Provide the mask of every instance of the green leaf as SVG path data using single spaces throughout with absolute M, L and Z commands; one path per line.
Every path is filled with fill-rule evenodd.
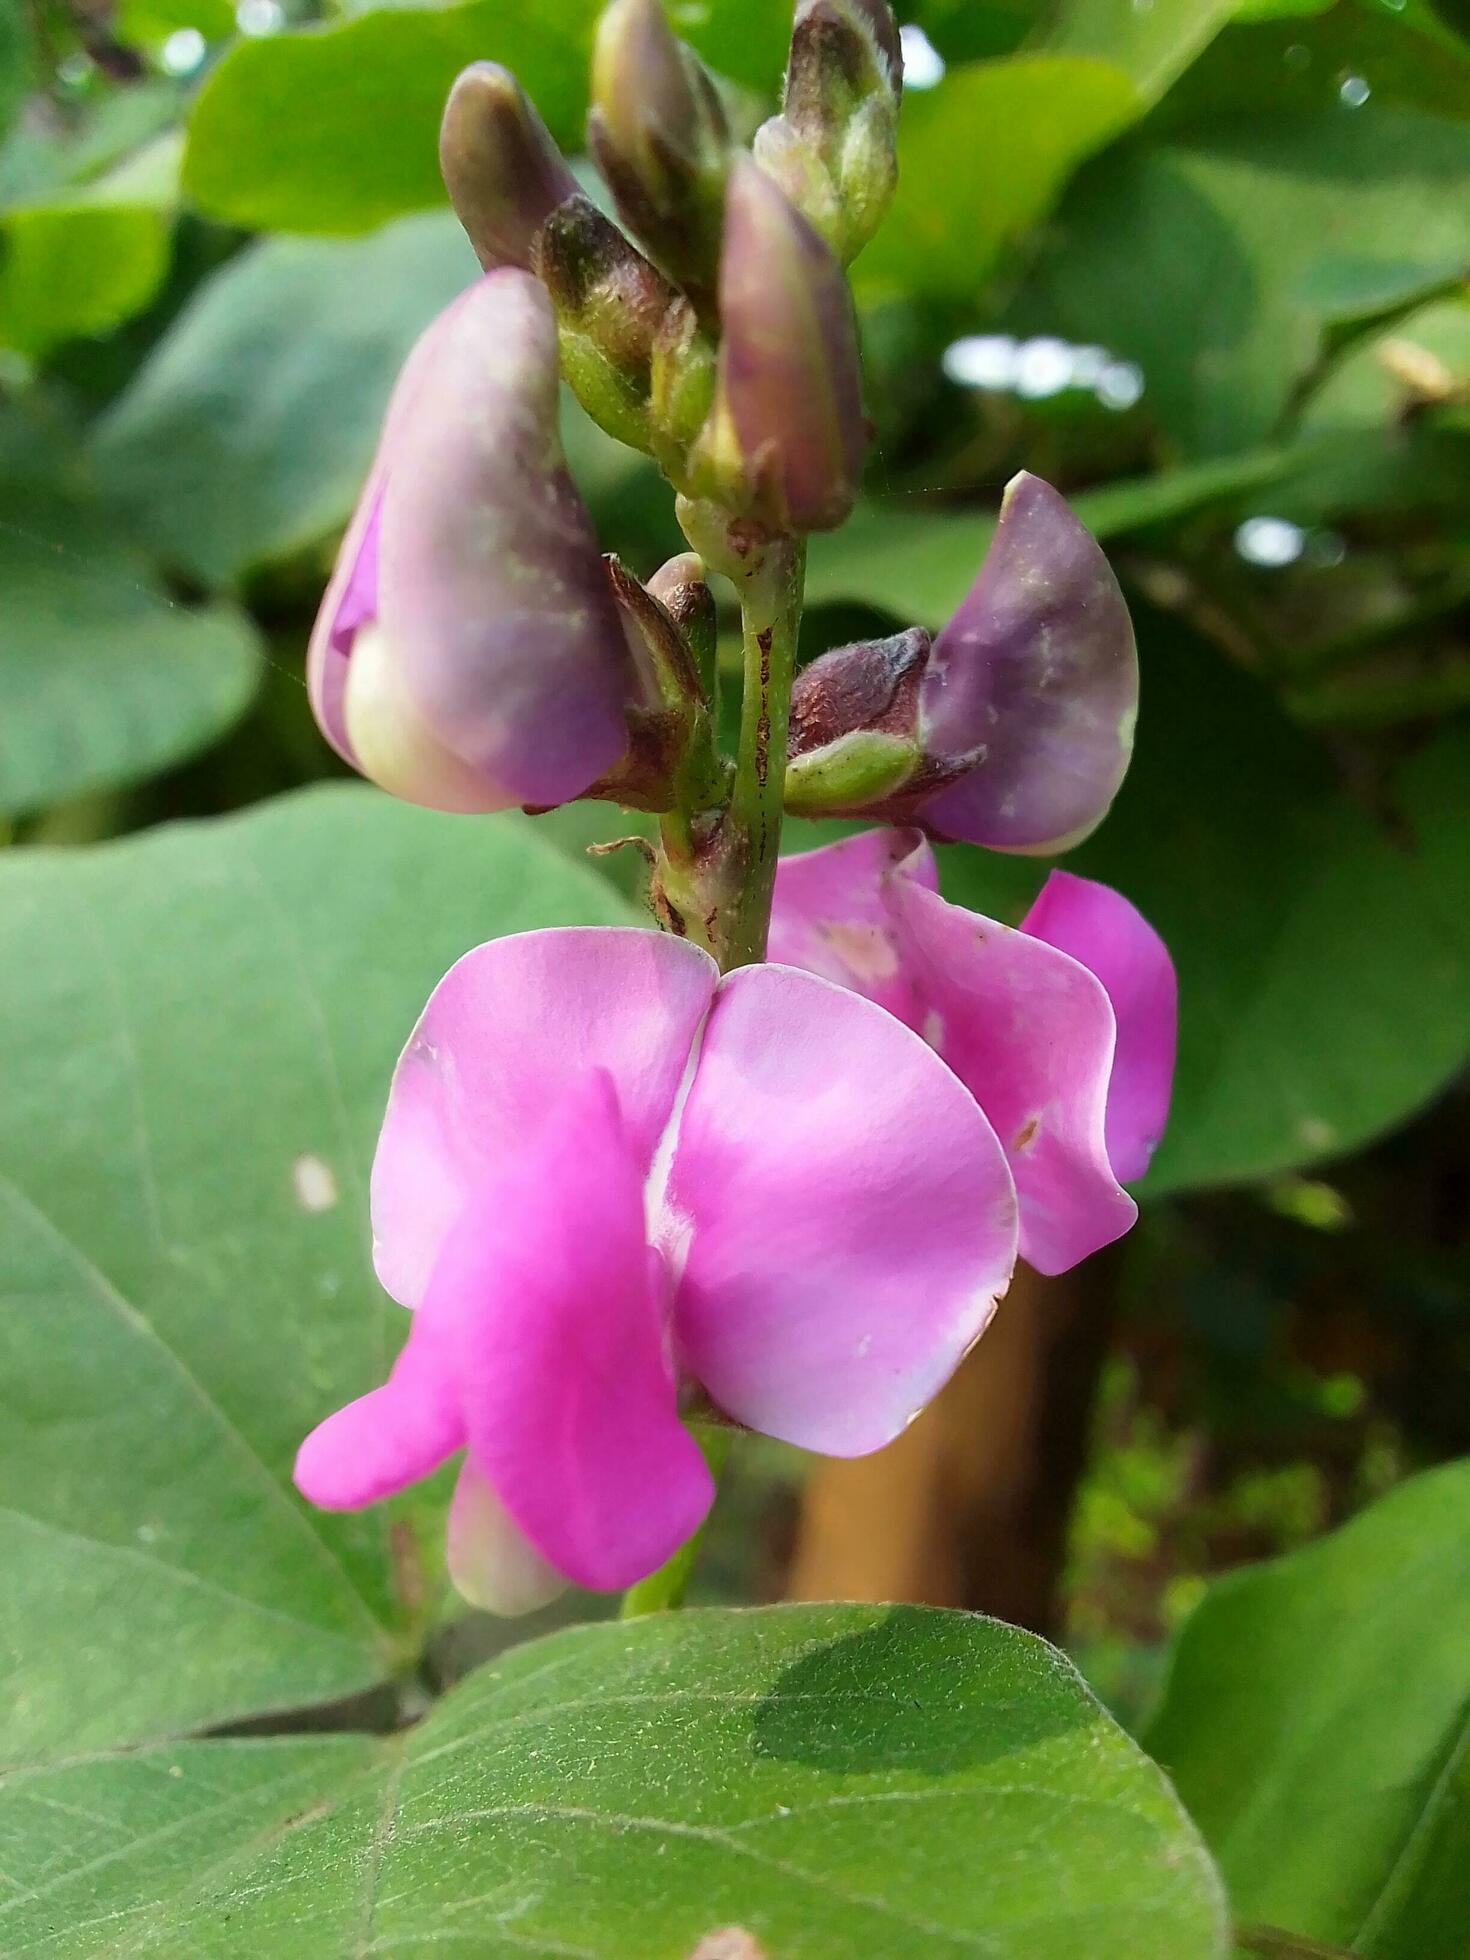
M 296 1444 L 327 1411 L 380 1379 L 405 1319 L 371 1279 L 365 1180 L 394 1058 L 435 980 L 468 946 L 502 931 L 631 916 L 607 885 L 539 839 L 526 818 L 477 823 L 418 811 L 362 786 L 341 785 L 293 796 L 238 818 L 176 827 L 84 852 L 6 852 L 0 860 L 0 941 L 6 946 L 0 1193 L 7 1271 L 0 1313 L 8 1418 L 0 1430 L 0 1537 L 8 1691 L 0 1710 L 0 1762 L 119 1745 L 360 1690 L 412 1661 L 435 1587 L 406 1524 L 424 1505 L 341 1518 L 310 1511 L 288 1485 Z
M 973 582 L 996 523 L 988 511 L 916 510 L 867 502 L 840 531 L 812 538 L 807 592 L 812 603 L 856 600 L 889 612 L 904 623 L 938 628 L 953 612 Z M 1119 481 L 1070 498 L 1078 518 L 1102 541 L 1167 524 L 1283 479 L 1301 460 L 1289 450 L 1263 450 L 1238 457 L 1164 471 L 1150 477 Z
M 1458 192 L 1470 167 L 1470 126 L 1372 103 L 1278 122 L 1255 117 L 1212 124 L 1189 142 L 1118 153 L 1091 169 L 1059 215 L 1056 244 L 1027 298 L 1028 315 L 1046 319 L 1049 330 L 1105 345 L 1143 367 L 1146 406 L 1190 455 L 1220 455 L 1259 445 L 1278 431 L 1297 385 L 1320 358 L 1327 327 L 1409 303 L 1457 278 L 1470 263 L 1470 210 Z
M 266 240 L 232 259 L 198 291 L 97 430 L 92 452 L 99 484 L 163 560 L 208 586 L 234 584 L 257 565 L 307 549 L 335 531 L 349 514 L 371 461 L 389 391 L 411 343 L 429 321 L 476 274 L 474 256 L 451 215 L 436 213 L 405 220 L 360 241 Z
M 474 59 L 495 59 L 514 70 L 558 141 L 570 149 L 581 147 L 592 33 L 602 0 L 464 0 L 454 5 L 374 9 L 330 26 L 238 42 L 223 58 L 202 89 L 190 118 L 184 191 L 206 214 L 239 224 L 290 231 L 354 232 L 444 200 L 437 162 L 437 132 L 448 87 L 459 69 Z M 779 85 L 791 15 L 777 0 L 706 0 L 677 23 L 695 46 L 732 77 L 771 92 Z
M 1007 247 L 1049 213 L 1075 167 L 1125 128 L 1138 112 L 1139 98 L 1133 83 L 1121 69 L 1091 57 L 1036 52 L 952 69 L 937 89 L 907 96 L 901 123 L 899 188 L 893 209 L 854 270 L 859 288 L 875 296 L 890 292 L 972 298 L 980 292 Z
M 1056 52 L 1103 57 L 1124 71 L 1133 81 L 1143 104 L 1150 104 L 1163 95 L 1237 11 L 1238 0 L 1164 0 L 1141 7 L 1133 0 L 1071 0 L 1045 41 Z
M 1459 1960 L 1470 1911 L 1470 1464 L 1460 1463 L 1412 1479 L 1333 1535 L 1291 1555 L 1218 1581 L 1183 1629 L 1148 1745 L 1172 1774 L 1225 1871 L 1236 1915 L 1347 1946 L 1366 1960 Z
M 403 1738 L 192 1743 L 22 1774 L 0 1785 L 8 1896 L 0 1896 L 7 1953 L 94 1954 L 99 1936 L 128 1955 L 269 1953 L 273 1960 L 424 1948 L 683 1960 L 708 1932 L 739 1925 L 781 1960 L 919 1954 L 1036 1960 L 1208 1960 L 1228 1952 L 1218 1880 L 1165 1780 L 1093 1700 L 1068 1663 L 1034 1636 L 975 1616 L 913 1608 L 808 1606 L 684 1613 L 576 1629 L 515 1649 L 467 1679 Z
M 104 333 L 141 310 L 158 291 L 168 267 L 179 149 L 176 138 L 162 138 L 136 157 L 89 183 L 65 186 L 0 210 L 0 342 L 34 358 L 69 338 Z
M 0 815 L 15 817 L 85 793 L 141 781 L 206 746 L 234 723 L 249 705 L 261 672 L 258 638 L 248 618 L 226 606 L 187 607 L 170 600 L 151 565 L 95 507 L 34 486 L 0 485 L 0 589 L 6 597 L 0 645 L 7 671 L 8 702 L 0 727 Z
M 1094 839 L 1066 859 L 1068 868 L 1101 878 L 1127 893 L 1162 933 L 1180 972 L 1180 1051 L 1170 1124 L 1144 1188 L 1152 1193 L 1246 1181 L 1341 1155 L 1405 1118 L 1456 1076 L 1470 1055 L 1470 727 L 1451 725 L 1409 762 L 1386 793 L 1397 822 L 1392 835 L 1337 782 L 1319 745 L 1286 723 L 1263 685 L 1237 671 L 1182 627 L 1140 610 L 1137 614 L 1144 665 L 1137 752 L 1116 806 Z M 945 855 L 949 895 L 984 910 L 1015 905 L 1016 870 L 962 846 Z

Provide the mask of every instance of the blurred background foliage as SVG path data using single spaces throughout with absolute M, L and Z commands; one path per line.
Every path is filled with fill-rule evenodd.
M 1020 1603 L 996 1589 L 1006 1541 L 961 1545 L 959 1598 L 1063 1630 L 1108 1695 L 1141 1707 L 1161 1640 L 1217 1569 L 1310 1539 L 1413 1469 L 1470 1450 L 1465 1381 L 1470 1219 L 1470 179 L 1470 19 L 1454 0 L 908 0 L 901 195 L 884 231 L 855 266 L 875 439 L 866 500 L 847 529 L 814 545 L 806 652 L 897 623 L 942 621 L 974 575 L 1005 478 L 1023 465 L 1056 481 L 1107 546 L 1136 606 L 1145 675 L 1137 762 L 1112 819 L 1072 861 L 1127 891 L 1164 931 L 1181 969 L 1183 1040 L 1175 1117 L 1132 1240 L 1082 1278 L 1030 1390 L 1031 1483 L 1007 1516 L 1013 1551 L 1043 1512 L 1068 1526 Z M 595 0 L 466 0 L 385 7 L 366 0 L 0 0 L 0 820 L 11 843 L 50 851 L 246 805 L 335 772 L 302 690 L 304 638 L 396 370 L 416 333 L 474 271 L 436 177 L 436 122 L 452 74 L 479 55 L 514 67 L 564 146 L 579 146 Z M 751 1451 L 702 1583 L 725 1598 L 779 1595 L 802 1531 L 790 1458 Z M 567 446 L 605 543 L 645 576 L 679 541 L 653 468 L 567 408 Z M 757 120 L 780 84 L 788 0 L 677 0 L 670 14 Z M 952 848 L 943 868 L 950 895 L 1014 918 L 1046 867 Z M 610 813 L 578 809 L 543 825 L 566 853 L 608 830 Z M 1091 1454 L 1043 1447 L 1057 1393 L 1092 1435 Z

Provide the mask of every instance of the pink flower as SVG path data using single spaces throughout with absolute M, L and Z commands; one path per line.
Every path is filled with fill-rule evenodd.
M 312 633 L 307 666 L 309 694 L 321 730 L 344 759 L 397 796 L 447 810 L 490 811 L 518 804 L 553 805 L 577 796 L 617 763 L 629 744 L 624 705 L 631 685 L 628 652 L 591 523 L 566 470 L 558 434 L 557 324 L 545 289 L 530 274 L 507 265 L 488 273 L 441 312 L 411 351 L 390 401 L 380 445 Z
M 1143 1175 L 1166 1121 L 1174 1063 L 1177 1011 L 1174 969 L 1161 939 L 1127 900 L 1102 884 L 1054 870 L 1019 929 L 1010 928 L 942 900 L 932 852 L 916 831 L 874 831 L 780 862 L 769 942 L 771 957 L 829 978 L 874 1000 L 927 1039 L 968 1088 L 992 1124 L 1012 1169 L 1020 1205 L 1020 1253 L 1042 1273 L 1059 1273 L 1130 1229 L 1137 1207 L 1121 1185 Z
M 371 1183 L 376 1266 L 386 1290 L 415 1313 L 407 1342 L 386 1383 L 328 1418 L 301 1446 L 296 1482 L 315 1504 L 349 1510 L 388 1496 L 466 1450 L 449 1524 L 450 1572 L 468 1598 L 507 1612 L 539 1603 L 566 1578 L 593 1588 L 621 1589 L 653 1571 L 697 1527 L 713 1496 L 710 1476 L 678 1413 L 697 1389 L 732 1420 L 815 1451 L 856 1456 L 889 1442 L 940 1387 L 987 1323 L 1016 1258 L 1016 1199 L 1008 1164 L 978 1106 L 921 1039 L 857 994 L 776 965 L 721 976 L 706 954 L 674 938 L 635 929 L 571 928 L 504 938 L 467 953 L 436 988 L 395 1074 Z

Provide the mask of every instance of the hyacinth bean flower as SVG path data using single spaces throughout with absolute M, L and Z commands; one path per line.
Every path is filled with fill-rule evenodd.
M 318 724 L 343 759 L 399 797 L 445 810 L 490 811 L 521 804 L 550 806 L 578 796 L 618 761 L 629 743 L 624 708 L 630 658 L 590 521 L 567 472 L 558 437 L 557 328 L 545 289 L 527 272 L 504 266 L 488 272 L 439 315 L 412 350 L 391 398 L 378 451 L 315 624 L 308 655 L 308 689 Z
M 388 1293 L 414 1312 L 407 1341 L 386 1382 L 328 1418 L 302 1444 L 295 1481 L 316 1505 L 352 1510 L 388 1496 L 465 1450 L 449 1521 L 449 1570 L 465 1596 L 496 1611 L 527 1611 L 569 1580 L 596 1589 L 626 1588 L 657 1568 L 698 1526 L 712 1499 L 712 1480 L 679 1410 L 710 1404 L 731 1421 L 822 1453 L 857 1456 L 889 1442 L 939 1388 L 986 1325 L 1017 1256 L 1016 1194 L 1005 1157 L 974 1099 L 919 1037 L 867 1000 L 810 974 L 764 964 L 721 976 L 710 957 L 687 942 L 641 929 L 561 928 L 500 939 L 464 955 L 436 989 L 397 1066 L 371 1180 L 376 1271 Z
M 792 701 L 792 764 L 787 780 L 787 806 L 803 814 L 862 814 L 919 825 L 931 835 L 1009 852 L 1051 854 L 1077 844 L 1102 821 L 1123 779 L 1131 756 L 1138 701 L 1137 649 L 1125 600 L 1103 551 L 1053 487 L 1024 471 L 1008 484 L 993 538 L 971 589 L 934 639 L 917 627 L 885 641 L 835 649 L 810 664 L 798 678 Z
M 926 1038 L 972 1093 L 995 1130 L 1011 1167 L 1020 1202 L 1020 1254 L 1041 1273 L 1057 1274 L 1128 1231 L 1137 1213 L 1123 1185 L 1143 1175 L 1166 1121 L 1174 1063 L 1177 1011 L 1174 968 L 1160 937 L 1124 897 L 1103 884 L 1054 870 L 1019 928 L 1010 928 L 941 899 L 933 854 L 917 831 L 870 831 L 816 851 L 783 859 L 778 869 L 769 943 L 771 958 L 813 971 L 865 995 Z

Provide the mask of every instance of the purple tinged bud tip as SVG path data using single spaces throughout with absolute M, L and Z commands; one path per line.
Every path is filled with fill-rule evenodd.
M 919 695 L 920 736 L 926 754 L 963 773 L 924 804 L 920 820 L 937 834 L 1007 851 L 1050 854 L 1079 842 L 1100 823 L 1123 779 L 1131 754 L 1138 699 L 1137 653 L 1126 601 L 1101 549 L 1054 488 L 1027 472 L 1008 484 L 994 538 L 971 590 L 935 641 Z
M 536 232 L 555 208 L 578 191 L 577 182 L 536 110 L 511 72 L 497 64 L 482 60 L 466 68 L 455 81 L 446 104 L 440 131 L 440 166 L 452 204 L 485 270 L 506 264 L 529 269 Z
M 869 433 L 861 402 L 859 358 L 851 301 L 840 269 L 829 247 L 757 164 L 742 158 L 730 173 L 720 274 L 720 310 L 723 334 L 720 350 L 717 415 L 729 431 L 760 513 L 776 526 L 803 532 L 834 528 L 847 517 L 856 495 Z
M 453 810 L 555 805 L 581 794 L 619 760 L 627 745 L 628 652 L 591 523 L 566 470 L 557 434 L 558 382 L 556 327 L 545 290 L 530 274 L 504 267 L 487 274 L 441 314 L 413 349 L 393 394 L 376 460 L 320 610 L 308 657 L 308 684 L 317 718 L 329 740 L 355 767 L 406 799 Z
M 718 91 L 698 60 L 671 32 L 659 0 L 614 0 L 600 18 L 593 52 L 588 145 L 614 196 L 620 216 L 664 268 L 681 283 L 704 311 L 718 256 L 721 203 L 730 154 L 730 133 Z

